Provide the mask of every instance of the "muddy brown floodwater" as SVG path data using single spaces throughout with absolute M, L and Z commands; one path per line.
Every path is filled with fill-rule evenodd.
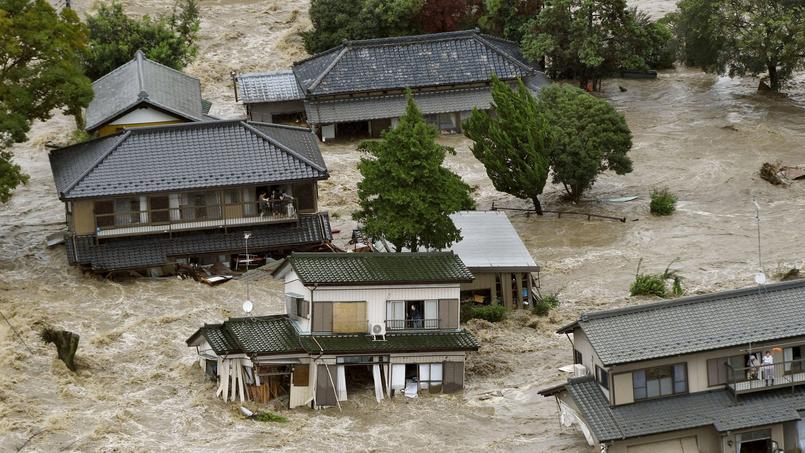
M 556 368 L 571 361 L 567 340 L 552 332 L 584 311 L 648 302 L 628 298 L 628 287 L 640 257 L 645 270 L 660 271 L 676 257 L 688 294 L 750 285 L 758 267 L 753 198 L 761 207 L 764 262 L 767 274 L 802 265 L 805 213 L 805 181 L 783 189 L 762 181 L 756 173 L 764 160 L 805 165 L 805 76 L 799 75 L 786 98 L 757 95 L 755 79 L 730 80 L 683 69 L 664 72 L 654 81 L 610 80 L 601 94 L 625 115 L 634 135 L 634 173 L 625 176 L 603 175 L 579 206 L 564 205 L 559 187 L 546 187 L 545 204 L 552 208 L 579 210 L 626 217 L 626 223 L 570 217 L 510 215 L 511 220 L 541 266 L 543 291 L 559 292 L 562 306 L 547 319 L 520 314 L 497 326 L 474 322 L 470 327 L 482 342 L 481 351 L 468 357 L 466 393 L 462 396 L 437 396 L 375 404 L 369 391 L 350 400 L 343 409 L 280 411 L 290 419 L 282 425 L 242 420 L 235 407 L 213 398 L 213 385 L 204 379 L 184 341 L 200 324 L 240 315 L 245 283 L 234 281 L 216 288 L 173 279 L 104 280 L 87 276 L 67 265 L 64 248 L 46 249 L 44 236 L 63 229 L 64 210 L 55 193 L 44 143 L 64 141 L 73 124 L 62 116 L 34 127 L 29 142 L 13 147 L 15 158 L 32 178 L 0 212 L 0 309 L 22 336 L 19 340 L 4 321 L 0 321 L 0 451 L 15 451 L 30 438 L 25 451 L 170 451 L 347 450 L 400 451 L 413 449 L 547 451 L 589 451 L 579 433 L 558 427 L 553 400 L 538 397 L 537 389 L 564 380 Z M 228 71 L 277 69 L 304 55 L 297 32 L 309 27 L 305 1 L 202 0 L 202 42 L 198 60 L 187 70 L 202 79 L 205 97 L 215 102 L 213 113 L 223 117 L 242 116 L 228 85 Z M 358 154 L 354 142 L 338 142 L 321 146 L 333 177 L 321 185 L 321 204 L 332 212 L 343 244 L 352 226 Z M 476 197 L 480 209 L 492 206 L 527 207 L 527 203 L 495 191 L 461 135 L 440 138 L 458 151 L 446 164 L 477 188 Z M 71 374 L 55 357 L 53 349 L 38 342 L 35 331 L 47 323 L 80 333 L 79 374 Z M 263 280 L 251 283 L 256 315 L 279 313 L 282 287 L 276 282 Z M 678 212 L 665 219 L 648 215 L 649 190 L 666 185 L 679 196 Z M 126 4 L 139 13 L 165 10 L 168 2 L 127 0 Z M 633 1 L 658 16 L 672 9 L 672 1 Z M 631 203 L 606 203 L 604 199 L 630 195 L 640 197 Z M 79 11 L 88 5 L 77 0 Z

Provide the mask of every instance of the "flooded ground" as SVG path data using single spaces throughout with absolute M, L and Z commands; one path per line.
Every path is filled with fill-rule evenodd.
M 144 279 L 113 282 L 86 276 L 67 265 L 64 248 L 46 249 L 44 237 L 63 228 L 64 212 L 53 187 L 45 143 L 64 140 L 73 124 L 64 116 L 34 127 L 30 142 L 14 147 L 15 158 L 32 178 L 0 212 L 0 310 L 22 336 L 18 339 L 3 319 L 0 324 L 0 451 L 15 451 L 29 439 L 25 451 L 161 451 L 355 450 L 437 449 L 539 451 L 588 451 L 580 434 L 558 427 L 553 400 L 538 397 L 536 390 L 564 379 L 556 369 L 572 360 L 566 338 L 552 334 L 556 327 L 577 317 L 579 312 L 646 302 L 628 298 L 628 289 L 640 257 L 646 270 L 660 271 L 675 258 L 689 294 L 749 285 L 758 267 L 753 198 L 761 205 L 763 258 L 767 274 L 802 265 L 805 181 L 786 188 L 771 186 L 756 175 L 764 160 L 805 165 L 805 77 L 800 75 L 787 98 L 756 94 L 757 80 L 730 80 L 683 69 L 665 72 L 656 81 L 606 81 L 603 96 L 624 113 L 636 139 L 632 155 L 635 171 L 626 176 L 603 175 L 580 205 L 565 205 L 558 187 L 546 187 L 545 208 L 589 212 L 627 217 L 627 223 L 550 215 L 540 218 L 514 213 L 509 217 L 543 269 L 541 277 L 544 292 L 559 292 L 562 305 L 549 319 L 519 315 L 500 325 L 473 323 L 470 327 L 482 342 L 481 351 L 468 357 L 466 395 L 425 397 L 414 401 L 393 400 L 376 406 L 369 393 L 350 399 L 343 410 L 282 412 L 290 419 L 286 424 L 265 424 L 241 419 L 235 408 L 213 398 L 213 385 L 205 380 L 184 340 L 204 322 L 217 322 L 229 316 L 239 316 L 246 289 L 241 281 L 214 288 L 176 279 Z M 229 118 L 242 114 L 228 83 L 230 70 L 244 71 L 281 68 L 304 54 L 296 32 L 309 26 L 304 2 L 201 1 L 203 14 L 201 55 L 188 71 L 202 78 L 205 97 L 215 102 L 213 113 Z M 321 186 L 321 205 L 332 212 L 342 245 L 352 227 L 358 154 L 352 141 L 321 146 L 333 177 Z M 461 135 L 440 138 L 458 152 L 446 163 L 475 187 L 478 206 L 528 207 L 527 203 L 495 191 Z M 80 333 L 79 374 L 71 374 L 55 357 L 54 349 L 38 342 L 35 331 L 47 323 Z M 257 316 L 281 310 L 281 286 L 264 280 L 250 284 Z M 648 195 L 652 188 L 666 186 L 679 196 L 678 212 L 665 219 L 648 215 Z M 138 1 L 132 7 L 140 13 L 166 7 L 164 2 Z M 671 1 L 641 1 L 657 15 L 671 9 Z M 629 195 L 640 197 L 634 202 L 616 204 L 600 200 Z

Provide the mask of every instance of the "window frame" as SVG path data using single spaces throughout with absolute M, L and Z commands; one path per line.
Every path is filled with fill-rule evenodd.
M 574 364 L 579 364 L 583 365 L 583 353 L 577 349 L 575 348 L 574 347 L 573 352 Z
M 609 371 L 604 369 L 597 365 L 595 365 L 595 376 L 597 383 L 608 391 L 610 390 L 609 381 Z
M 632 392 L 633 402 L 658 399 L 690 393 L 689 384 L 689 378 L 687 362 L 680 362 L 666 365 L 660 365 L 633 370 L 630 372 L 632 375 Z M 646 374 L 647 371 L 666 367 L 670 367 L 671 371 L 671 387 L 672 393 L 663 395 L 660 388 L 660 394 L 656 396 L 648 396 L 648 384 L 649 380 Z M 677 392 L 676 390 L 677 384 L 675 377 L 675 366 L 684 366 L 685 390 Z M 638 388 L 635 381 L 636 375 L 642 371 L 644 374 L 644 387 L 646 396 L 638 399 L 637 392 Z

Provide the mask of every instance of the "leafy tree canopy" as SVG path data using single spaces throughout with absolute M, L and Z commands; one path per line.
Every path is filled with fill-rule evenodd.
M 142 49 L 148 58 L 175 69 L 182 69 L 195 57 L 197 50 L 196 40 L 199 28 L 199 12 L 197 0 L 178 0 L 170 14 L 152 18 L 147 15 L 139 19 L 127 16 L 121 3 L 115 0 L 109 3 L 102 3 L 96 13 L 88 16 L 87 21 L 90 32 L 90 51 L 85 63 L 87 75 L 95 80 L 132 59 L 136 51 Z
M 620 175 L 632 172 L 632 161 L 627 155 L 632 145 L 632 136 L 624 117 L 605 101 L 567 84 L 553 84 L 542 89 L 539 95 L 540 106 L 545 113 L 553 135 L 550 145 L 550 159 L 553 176 L 553 182 L 562 184 L 571 200 L 578 201 L 583 193 L 593 185 L 598 175 L 604 171 L 611 170 Z
M 704 70 L 732 77 L 748 75 L 757 76 L 766 73 L 771 90 L 779 91 L 797 70 L 805 68 L 805 7 L 801 0 L 682 0 L 674 17 L 674 25 L 683 61 L 690 66 L 701 66 Z
M 655 55 L 660 53 L 667 45 L 670 35 L 655 27 L 644 15 L 638 15 L 636 11 L 628 8 L 625 0 L 555 0 L 547 4 L 527 25 L 522 41 L 524 55 L 533 60 L 545 59 L 547 72 L 554 79 L 578 79 L 582 87 L 591 82 L 597 90 L 601 78 L 621 69 L 646 69 L 658 59 Z
M 92 98 L 91 83 L 83 74 L 81 62 L 87 47 L 87 32 L 74 12 L 68 8 L 57 13 L 46 0 L 0 0 L 0 202 L 8 201 L 14 188 L 28 179 L 19 166 L 11 162 L 12 154 L 4 149 L 13 143 L 25 141 L 33 120 L 48 120 L 56 109 L 61 109 L 68 114 L 80 117 L 82 107 L 86 106 Z
M 484 164 L 488 175 L 496 189 L 533 202 L 536 212 L 542 216 L 542 208 L 538 197 L 542 192 L 548 177 L 549 165 L 549 143 L 551 139 L 551 132 L 544 113 L 525 85 L 520 80 L 516 92 L 506 83 L 494 77 L 492 84 L 493 107 L 494 113 L 475 109 L 464 124 L 463 129 L 466 136 L 475 142 L 471 149 L 474 156 Z
M 442 166 L 446 154 L 455 152 L 450 148 L 435 143 L 438 132 L 434 127 L 426 123 L 409 92 L 407 109 L 395 128 L 387 131 L 379 141 L 369 140 L 361 142 L 359 148 L 369 154 L 370 158 L 362 158 L 358 165 L 363 178 L 358 184 L 359 210 L 352 216 L 364 224 L 365 231 L 372 236 L 383 236 L 401 250 L 405 247 L 415 251 L 420 247 L 442 249 L 461 239 L 460 233 L 448 216 L 456 211 L 475 207 L 468 187 L 458 176 Z

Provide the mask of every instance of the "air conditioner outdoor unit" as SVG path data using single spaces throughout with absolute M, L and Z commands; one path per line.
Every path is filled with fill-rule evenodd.
M 381 337 L 382 340 L 385 340 L 386 328 L 385 324 L 381 323 L 377 323 L 375 324 L 371 324 L 370 329 L 370 333 L 374 340 L 378 340 L 378 337 Z
M 587 370 L 585 366 L 581 364 L 575 364 L 573 365 L 574 377 L 583 377 L 587 375 L 588 374 Z

